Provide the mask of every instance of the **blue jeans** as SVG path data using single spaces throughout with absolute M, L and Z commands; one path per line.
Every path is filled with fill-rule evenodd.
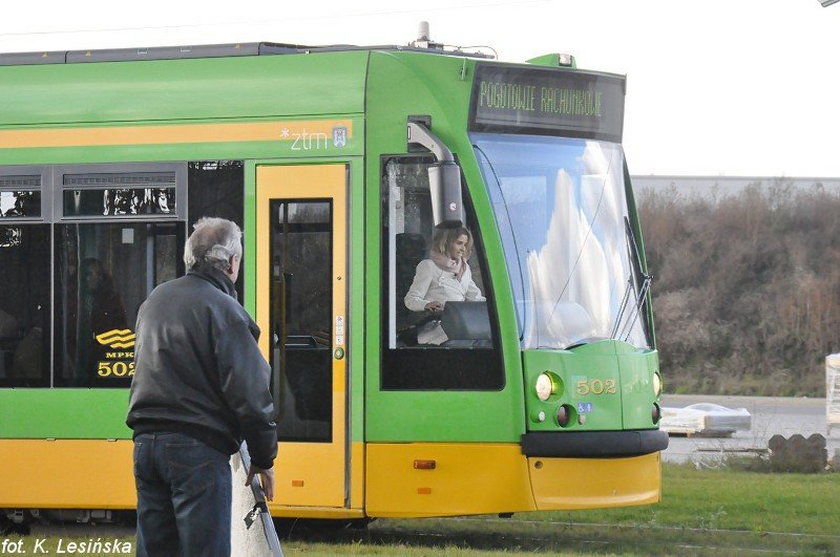
M 216 557 L 230 556 L 231 490 L 231 472 L 228 456 L 186 435 L 162 432 L 151 434 L 140 434 L 134 440 L 134 472 L 138 499 L 137 516 L 137 557 L 189 556 Z

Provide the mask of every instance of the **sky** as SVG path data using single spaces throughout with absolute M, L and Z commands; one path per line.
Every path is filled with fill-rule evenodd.
M 628 75 L 623 148 L 632 174 L 817 177 L 840 177 L 840 3 L 823 9 L 818 0 L 433 0 L 402 2 L 395 0 L 314 0 L 291 3 L 285 0 L 240 0 L 223 4 L 201 0 L 145 0 L 141 2 L 87 0 L 12 3 L 5 7 L 0 26 L 0 52 L 18 52 L 270 41 L 301 44 L 404 45 L 416 38 L 419 21 L 429 21 L 432 39 L 452 46 L 492 46 L 501 61 L 520 62 L 539 55 L 555 52 L 574 54 L 579 68 Z

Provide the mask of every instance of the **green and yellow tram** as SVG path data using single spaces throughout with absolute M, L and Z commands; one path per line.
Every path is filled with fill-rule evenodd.
M 313 47 L 264 43 L 180 48 L 0 54 L 0 514 L 19 522 L 39 513 L 74 509 L 79 520 L 102 519 L 135 506 L 130 431 L 124 426 L 138 306 L 156 285 L 183 273 L 182 247 L 192 223 L 206 214 L 233 219 L 245 230 L 245 256 L 237 293 L 262 330 L 261 347 L 272 365 L 280 444 L 276 466 L 278 494 L 270 512 L 277 517 L 336 518 L 439 516 L 652 504 L 660 499 L 660 454 L 668 438 L 658 430 L 660 383 L 641 234 L 621 142 L 625 91 L 624 77 L 578 70 L 565 56 L 551 55 L 512 65 L 437 47 Z M 469 267 L 485 301 L 451 302 L 435 316 L 408 310 L 403 300 L 419 262 L 427 257 L 436 227 L 467 225 L 476 239 Z M 415 331 L 430 319 L 440 320 L 447 338 L 440 344 L 421 344 Z

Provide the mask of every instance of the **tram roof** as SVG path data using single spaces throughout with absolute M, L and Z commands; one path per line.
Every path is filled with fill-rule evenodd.
M 68 124 L 105 124 L 117 122 L 232 120 L 365 113 L 369 72 L 382 71 L 382 59 L 394 56 L 417 56 L 434 65 L 439 75 L 453 75 L 451 65 L 460 66 L 468 53 L 434 43 L 404 46 L 365 46 L 338 45 L 314 47 L 299 45 L 260 42 L 239 44 L 33 53 L 0 54 L 0 127 L 19 126 L 58 126 Z M 405 85 L 390 81 L 386 87 L 399 89 Z M 473 60 L 487 57 L 472 55 Z
M 204 58 L 219 58 L 253 56 L 268 56 L 375 50 L 382 51 L 418 52 L 477 58 L 492 58 L 492 56 L 478 52 L 471 52 L 455 47 L 447 47 L 433 43 L 428 47 L 388 45 L 368 46 L 342 45 L 311 46 L 268 42 L 222 44 L 127 48 L 13 53 L 0 53 L 0 66 L 85 63 L 155 60 L 170 60 Z

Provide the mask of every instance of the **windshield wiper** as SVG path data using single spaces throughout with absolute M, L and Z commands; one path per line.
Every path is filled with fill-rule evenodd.
M 612 333 L 611 338 L 626 341 L 630 336 L 636 321 L 645 304 L 652 279 L 651 275 L 642 272 L 638 247 L 629 218 L 624 216 L 626 236 L 629 244 L 629 253 L 630 265 L 633 273 L 628 279 L 628 284 L 618 311 Z M 641 282 L 636 295 L 633 311 L 628 317 L 624 327 L 620 327 L 629 303 L 631 292 L 637 288 L 637 281 Z
M 641 312 L 644 305 L 645 305 L 647 293 L 649 289 L 652 278 L 649 274 L 642 274 L 642 284 L 637 296 L 632 314 L 631 313 L 632 318 L 622 331 L 622 334 L 624 338 L 619 338 L 619 340 L 627 341 L 629 338 L 636 320 Z M 626 335 L 623 335 L 624 333 L 626 330 Z
M 621 303 L 619 307 L 618 312 L 615 318 L 615 322 L 611 333 L 610 338 L 614 339 L 618 339 L 618 331 L 628 304 L 630 297 L 631 291 L 634 290 L 634 284 L 633 277 L 629 276 L 627 281 L 627 285 L 624 292 Z

